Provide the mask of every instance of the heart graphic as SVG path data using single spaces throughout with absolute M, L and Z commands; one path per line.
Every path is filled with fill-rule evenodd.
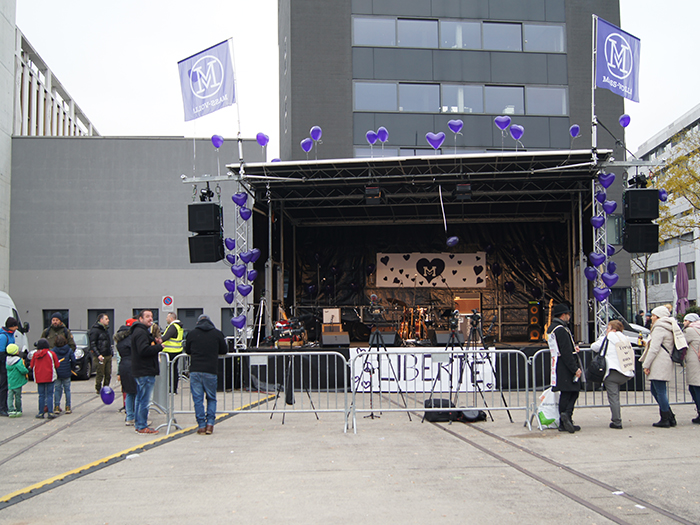
M 391 267 L 390 269 L 390 273 L 391 271 L 393 274 L 394 268 L 395 267 Z
M 431 283 L 433 279 L 441 275 L 445 268 L 445 263 L 440 259 L 434 259 L 430 261 L 426 258 L 420 258 L 416 264 L 416 269 L 421 276 L 426 279 L 428 283 Z
M 380 262 L 386 266 L 388 263 L 390 259 L 389 256 L 385 256 L 380 259 Z
M 395 277 L 393 281 L 394 284 L 400 284 L 401 281 L 397 278 Z
M 420 281 L 419 284 L 420 285 L 422 286 L 424 283 L 423 281 Z
M 452 275 L 456 275 L 457 274 L 457 270 L 452 270 Z
M 432 132 L 428 132 L 425 137 L 428 143 L 436 150 L 440 148 L 445 139 L 445 132 L 440 132 L 436 134 Z
M 483 282 L 483 279 L 481 277 L 477 277 L 477 281 L 476 279 L 477 284 L 479 284 Z
M 432 282 L 434 283 L 431 283 L 434 288 L 437 284 L 437 282 Z
M 405 254 L 407 255 L 403 255 L 404 260 L 407 261 L 409 260 L 411 256 L 410 254 Z
M 607 266 L 607 269 L 609 273 L 615 273 L 617 268 L 616 264 L 614 261 L 610 261 Z
M 455 255 L 454 254 L 450 254 L 449 257 L 450 259 L 454 259 Z
M 258 272 L 257 271 L 253 269 L 248 272 L 247 276 L 248 282 L 253 281 L 257 278 L 258 274 Z
M 481 260 L 481 257 L 480 256 L 476 256 L 476 260 L 479 261 Z
M 365 135 L 367 141 L 370 145 L 374 145 L 376 142 L 378 138 L 378 136 L 376 132 L 372 130 L 368 130 Z
M 452 120 L 448 121 L 448 126 L 451 131 L 456 134 L 460 132 L 462 130 L 463 126 L 463 121 L 459 119 L 455 120 Z
M 466 282 L 467 279 L 465 278 L 461 279 L 464 281 L 462 282 Z
M 399 269 L 399 274 L 403 274 L 404 269 L 403 271 L 403 269 Z
M 384 277 L 383 280 L 386 281 L 389 279 L 386 277 Z
M 461 260 L 457 260 L 458 265 L 461 265 L 462 263 L 462 261 Z
M 473 267 L 474 272 L 477 276 L 483 271 L 483 267 L 480 265 L 478 265 Z
M 371 382 L 369 381 L 362 381 L 362 385 L 364 389 L 368 389 L 370 386 Z

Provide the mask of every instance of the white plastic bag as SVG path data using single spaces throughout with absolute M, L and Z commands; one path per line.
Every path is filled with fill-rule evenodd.
M 539 397 L 539 402 L 537 412 L 537 414 L 541 428 L 559 428 L 559 407 L 558 409 L 559 396 L 559 392 L 553 392 L 551 387 L 545 390 Z

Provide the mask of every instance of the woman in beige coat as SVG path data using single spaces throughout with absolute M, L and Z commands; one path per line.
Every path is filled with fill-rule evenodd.
M 698 417 L 692 419 L 692 423 L 696 424 L 700 424 L 700 315 L 691 312 L 684 317 L 684 332 L 688 346 L 685 359 L 686 373 L 686 379 L 691 396 L 696 406 Z

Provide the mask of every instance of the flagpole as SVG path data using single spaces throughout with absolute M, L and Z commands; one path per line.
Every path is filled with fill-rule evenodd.
M 235 62 L 235 51 L 233 47 L 233 40 L 231 36 L 228 40 L 230 48 L 234 75 L 234 84 L 235 102 L 238 128 L 237 137 L 239 160 L 239 165 L 243 166 L 243 153 L 241 132 L 240 111 L 240 95 L 237 84 L 237 72 Z
M 598 18 L 596 14 L 592 14 L 592 60 L 591 107 L 591 147 L 594 161 L 597 161 L 597 120 L 595 106 L 596 74 L 597 48 L 597 26 Z

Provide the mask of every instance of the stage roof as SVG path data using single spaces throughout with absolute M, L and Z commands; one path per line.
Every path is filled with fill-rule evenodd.
M 609 150 L 598 150 L 595 156 L 591 150 L 512 152 L 361 159 L 314 160 L 243 164 L 243 171 L 238 164 L 228 165 L 229 175 L 211 180 L 228 180 L 240 178 L 256 197 L 256 207 L 266 211 L 268 199 L 282 206 L 285 216 L 299 227 L 434 223 L 443 223 L 443 208 L 447 222 L 475 222 L 542 221 L 563 220 L 571 214 L 572 204 L 582 195 L 584 203 L 591 201 L 591 181 L 613 152 Z M 458 200 L 454 194 L 457 185 L 470 185 L 471 200 Z M 381 197 L 377 203 L 367 203 L 366 187 L 381 189 Z

